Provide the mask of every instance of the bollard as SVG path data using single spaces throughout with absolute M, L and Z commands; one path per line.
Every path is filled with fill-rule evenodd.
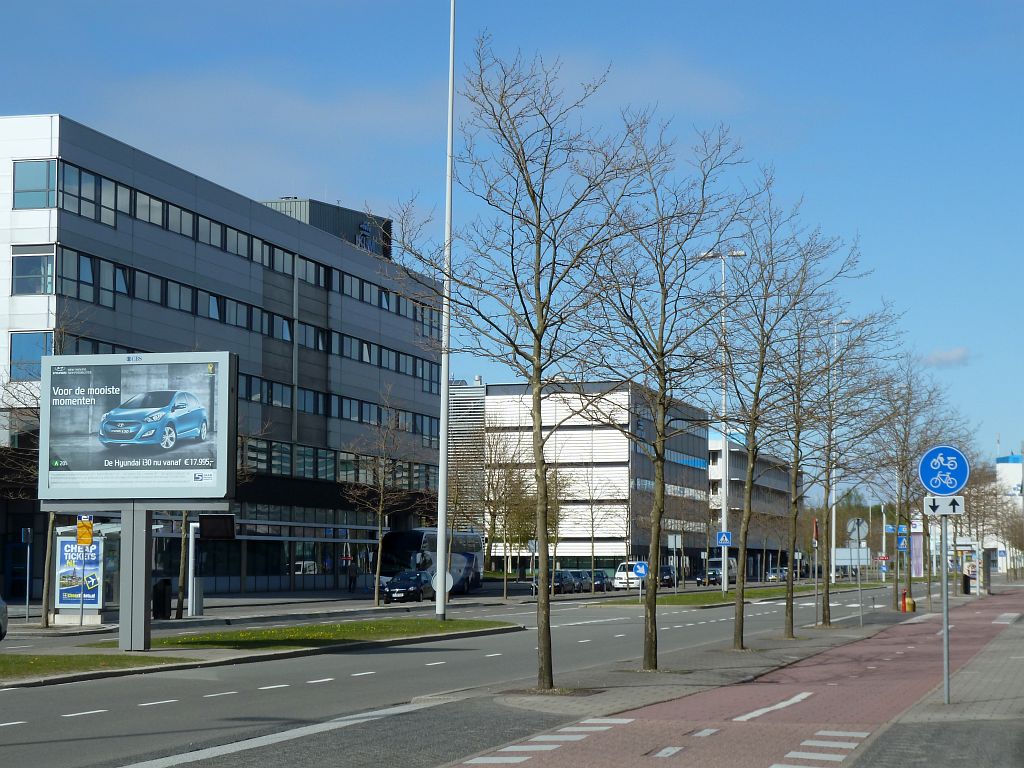
M 907 608 L 907 603 L 906 605 L 907 597 L 907 593 L 906 588 L 902 590 L 901 604 L 900 608 L 901 612 L 906 612 Z
M 916 600 L 910 596 L 905 599 L 906 612 L 916 612 Z

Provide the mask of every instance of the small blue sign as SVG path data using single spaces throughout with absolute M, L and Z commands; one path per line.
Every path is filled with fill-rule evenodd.
M 884 527 L 885 533 L 896 533 L 896 526 L 891 524 L 886 524 Z
M 900 524 L 898 527 L 898 533 L 901 534 L 905 534 L 909 533 L 909 531 L 908 526 L 904 524 Z
M 648 574 L 648 564 L 645 562 L 636 562 L 633 567 L 633 571 L 636 576 L 640 578 L 646 578 Z
M 720 531 L 717 535 L 717 545 L 722 547 L 726 547 L 731 546 L 732 540 L 732 535 L 730 531 Z
M 946 445 L 938 445 L 926 451 L 919 463 L 919 478 L 928 493 L 941 496 L 954 495 L 964 488 L 970 475 L 970 467 L 966 456 L 957 448 Z
M 886 565 L 882 565 L 880 566 L 880 570 L 883 574 L 884 573 L 888 572 L 888 566 Z
M 908 536 L 903 535 L 897 537 L 897 550 L 904 552 L 908 551 Z

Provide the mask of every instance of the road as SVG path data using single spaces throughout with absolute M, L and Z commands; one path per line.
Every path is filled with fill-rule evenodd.
M 212 768 L 261 764 L 287 754 L 287 765 L 324 765 L 325 756 L 344 754 L 345 766 L 379 766 L 384 746 L 393 765 L 435 766 L 564 722 L 565 716 L 531 712 L 510 713 L 477 694 L 534 685 L 536 674 L 536 634 L 525 632 L 204 669 L 162 672 L 55 686 L 0 691 L 0 751 L 5 765 L 78 767 L 144 765 L 148 768 L 183 764 L 185 752 L 202 758 L 192 764 Z M 558 600 L 551 608 L 556 680 L 575 671 L 634 663 L 641 653 L 642 609 Z M 697 609 L 667 606 L 659 612 L 659 648 L 663 656 L 721 641 L 732 636 L 733 608 Z M 452 618 L 494 618 L 522 624 L 535 631 L 533 605 L 452 607 Z M 785 609 L 781 601 L 747 606 L 747 636 L 780 630 Z M 857 621 L 855 597 L 847 592 L 834 601 L 834 618 Z M 812 600 L 798 600 L 798 623 L 813 621 Z M 884 605 L 886 592 L 878 591 L 875 601 Z

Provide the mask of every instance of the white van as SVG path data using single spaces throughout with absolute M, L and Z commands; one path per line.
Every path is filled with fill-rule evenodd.
M 633 568 L 639 561 L 627 561 L 619 564 L 616 570 L 613 581 L 613 587 L 616 590 L 633 589 L 639 589 L 640 585 L 640 578 L 633 572 Z

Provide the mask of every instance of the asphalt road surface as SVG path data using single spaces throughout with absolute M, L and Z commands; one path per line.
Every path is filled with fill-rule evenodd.
M 529 605 L 451 607 L 452 618 L 495 618 L 526 625 L 526 632 L 203 669 L 162 672 L 53 686 L 0 690 L 0 761 L 3 765 L 32 767 L 138 766 L 148 768 L 186 764 L 209 768 L 273 764 L 295 766 L 379 766 L 385 756 L 389 765 L 436 766 L 565 722 L 567 716 L 502 709 L 480 694 L 535 684 L 536 673 L 535 606 Z M 635 661 L 642 651 L 642 608 L 560 601 L 551 606 L 556 683 L 560 674 Z M 678 606 L 659 611 L 659 651 L 664 655 L 732 637 L 733 607 L 702 610 Z M 785 605 L 777 601 L 747 607 L 746 634 L 780 631 Z M 855 597 L 849 593 L 834 596 L 833 618 L 857 620 Z M 797 623 L 813 621 L 813 601 L 798 599 Z M 871 593 L 882 605 L 888 592 L 864 593 L 869 611 Z

